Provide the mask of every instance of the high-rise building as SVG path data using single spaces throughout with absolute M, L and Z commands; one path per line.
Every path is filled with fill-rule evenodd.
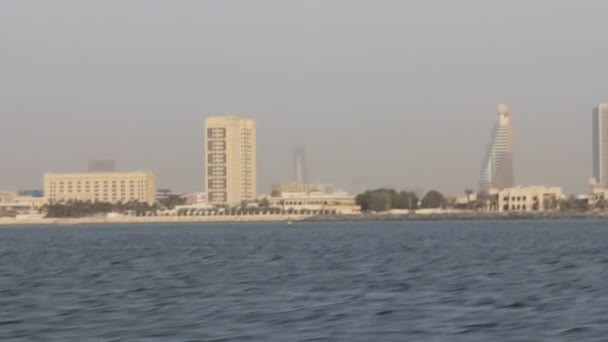
M 155 177 L 153 174 L 145 172 L 137 172 L 119 173 L 115 172 L 107 173 L 101 173 L 87 172 L 85 173 L 61 173 L 55 174 L 51 173 L 44 175 L 44 193 L 47 203 L 52 203 L 72 201 L 95 201 L 112 203 L 136 201 L 152 204 L 155 202 L 156 188 Z
M 592 128 L 593 172 L 593 176 L 596 182 L 603 186 L 608 186 L 608 103 L 603 103 L 593 108 L 592 117 Z
M 293 182 L 300 184 L 308 183 L 309 179 L 308 178 L 307 151 L 305 146 L 296 146 L 294 150 L 294 173 Z
M 484 157 L 479 184 L 481 192 L 486 192 L 492 189 L 502 189 L 512 187 L 514 182 L 513 167 L 513 138 L 512 115 L 509 111 L 507 105 L 502 104 L 497 107 L 498 120 L 492 129 L 491 140 L 486 150 Z
M 256 126 L 254 120 L 240 118 L 236 116 L 229 115 L 220 117 L 210 117 L 205 120 L 205 158 L 206 164 L 205 171 L 206 189 L 208 196 L 209 204 L 237 205 L 244 201 L 252 201 L 256 199 Z

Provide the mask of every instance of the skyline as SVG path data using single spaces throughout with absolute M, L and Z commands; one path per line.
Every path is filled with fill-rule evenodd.
M 608 5 L 595 0 L 581 4 L 564 1 L 512 2 L 508 4 L 436 1 L 385 2 L 339 1 L 329 4 L 318 1 L 289 5 L 276 1 L 238 4 L 182 1 L 170 4 L 159 1 L 134 1 L 127 4 L 114 1 L 58 1 L 48 4 L 21 2 L 0 4 L 0 44 L 3 48 L 0 70 L 7 81 L 0 83 L 0 115 L 4 120 L 0 133 L 0 159 L 4 161 L 0 189 L 41 187 L 42 173 L 81 170 L 90 159 L 115 159 L 121 170 L 147 170 L 156 173 L 160 186 L 182 191 L 202 189 L 202 126 L 207 113 L 233 112 L 258 122 L 258 177 L 260 192 L 292 177 L 292 146 L 303 143 L 315 162 L 309 166 L 315 181 L 330 182 L 352 192 L 386 185 L 419 191 L 435 188 L 445 193 L 460 193 L 467 187 L 476 188 L 487 133 L 494 120 L 493 109 L 497 103 L 508 103 L 518 119 L 514 122 L 517 184 L 561 184 L 569 192 L 587 192 L 587 179 L 592 175 L 590 107 L 608 100 L 606 87 L 608 48 L 600 43 L 608 26 L 602 17 Z

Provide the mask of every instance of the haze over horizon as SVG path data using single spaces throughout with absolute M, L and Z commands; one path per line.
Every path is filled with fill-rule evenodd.
M 597 103 L 608 102 L 608 47 L 606 43 L 608 2 L 555 0 L 495 2 L 467 0 L 366 1 L 362 0 L 253 1 L 58 0 L 50 2 L 25 0 L 0 3 L 0 119 L 1 190 L 41 187 L 43 173 L 55 171 L 83 171 L 93 159 L 116 159 L 119 170 L 147 170 L 156 173 L 159 187 L 183 191 L 203 190 L 203 124 L 206 116 L 232 113 L 257 120 L 258 192 L 267 193 L 272 182 L 291 181 L 294 145 L 306 145 L 311 180 L 330 183 L 354 192 L 387 184 L 401 189 L 441 191 L 452 195 L 477 186 L 483 154 L 496 118 L 495 105 L 506 102 L 514 116 L 515 184 L 562 185 L 567 192 L 586 192 L 591 169 L 591 110 Z

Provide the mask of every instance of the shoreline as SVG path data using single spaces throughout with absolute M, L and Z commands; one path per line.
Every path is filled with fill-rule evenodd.
M 587 212 L 583 213 L 553 212 L 551 213 L 447 213 L 423 214 L 371 214 L 349 215 L 324 215 L 320 216 L 304 215 L 277 215 L 267 216 L 261 215 L 239 216 L 204 216 L 192 217 L 188 216 L 122 217 L 94 217 L 72 218 L 0 218 L 0 226 L 45 225 L 49 226 L 66 225 L 107 224 L 155 224 L 162 223 L 166 224 L 175 223 L 245 223 L 267 222 L 271 223 L 291 221 L 308 222 L 387 222 L 410 221 L 465 221 L 488 220 L 569 220 L 592 219 L 608 219 L 608 212 Z

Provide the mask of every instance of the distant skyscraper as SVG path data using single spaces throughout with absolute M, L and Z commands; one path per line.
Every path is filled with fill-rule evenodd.
M 236 116 L 224 116 L 222 117 L 210 117 L 205 120 L 205 155 L 206 165 L 205 172 L 206 188 L 209 204 L 217 204 L 237 205 L 244 201 L 253 201 L 256 197 L 256 126 L 254 120 L 241 119 Z
M 94 160 L 89 163 L 88 167 L 88 171 L 91 172 L 115 172 L 116 170 L 116 165 L 114 160 Z
M 485 192 L 492 188 L 501 189 L 512 187 L 514 182 L 513 169 L 513 138 L 512 115 L 505 104 L 497 106 L 498 121 L 494 126 L 492 131 L 491 140 L 488 146 L 484 157 L 479 184 L 480 186 L 480 191 Z
M 608 103 L 603 103 L 593 108 L 592 119 L 593 169 L 593 175 L 596 181 L 601 185 L 608 186 Z
M 307 151 L 305 146 L 296 146 L 294 150 L 294 177 L 293 182 L 300 184 L 308 183 L 309 179 L 308 178 Z

